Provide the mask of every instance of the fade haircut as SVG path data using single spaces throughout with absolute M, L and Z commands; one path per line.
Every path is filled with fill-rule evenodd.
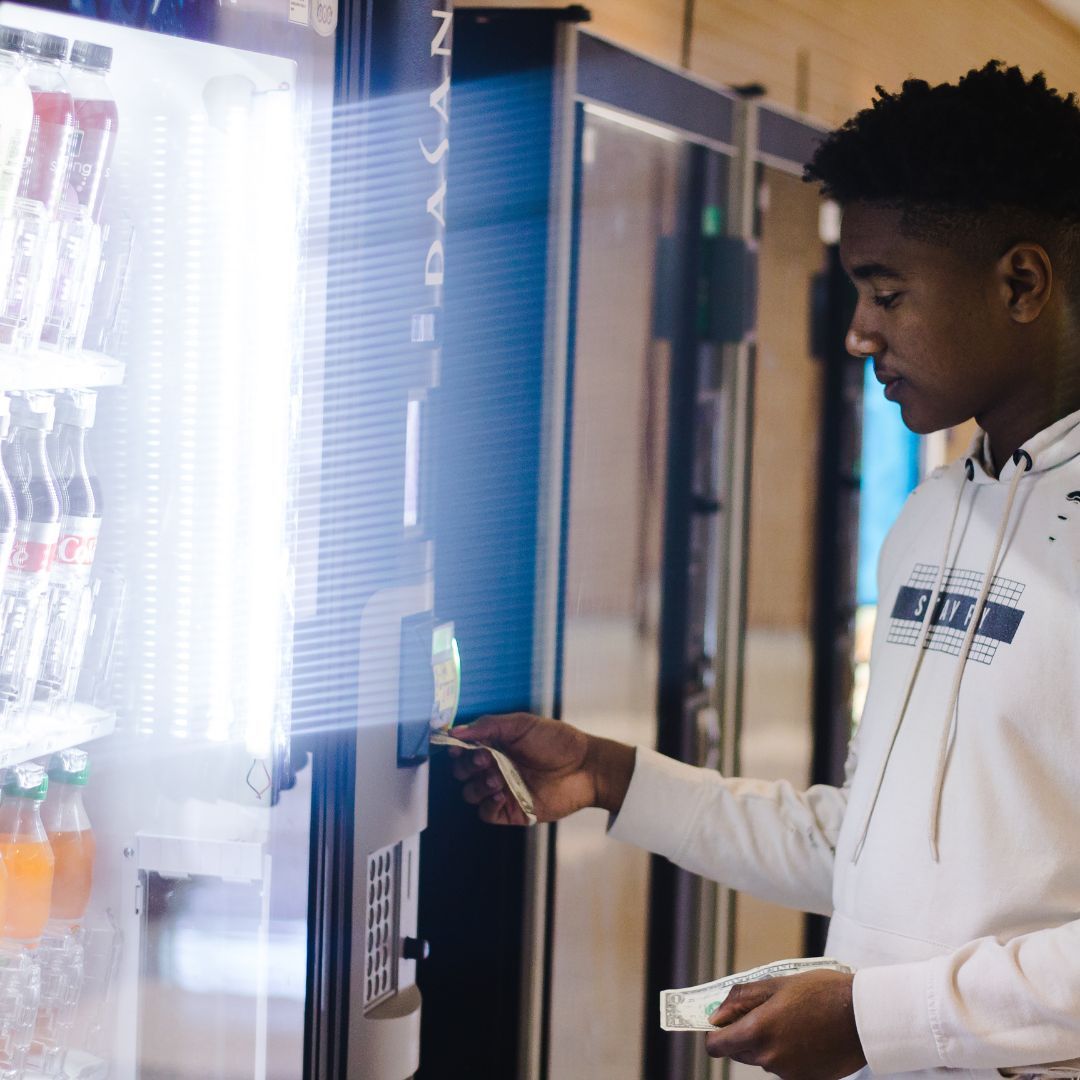
M 909 78 L 895 95 L 878 86 L 875 101 L 826 137 L 806 167 L 803 179 L 821 184 L 822 194 L 842 204 L 865 202 L 901 210 L 901 232 L 918 240 L 959 248 L 977 258 L 998 257 L 1022 239 L 1043 244 L 1074 300 L 1080 296 L 1080 114 L 1075 93 L 1064 96 L 1049 86 L 1041 71 L 1027 80 L 1019 68 L 994 59 L 981 68 L 971 70 L 956 83 L 933 86 L 923 80 Z

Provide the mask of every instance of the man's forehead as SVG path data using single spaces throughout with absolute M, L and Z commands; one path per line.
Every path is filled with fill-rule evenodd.
M 863 204 L 854 204 L 845 208 L 841 226 L 840 253 L 842 262 L 847 272 L 857 280 L 874 277 L 893 278 L 902 277 L 918 254 L 919 244 L 903 234 L 901 227 L 902 214 L 900 210 Z

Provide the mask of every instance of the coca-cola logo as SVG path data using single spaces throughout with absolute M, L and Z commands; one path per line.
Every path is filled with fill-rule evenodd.
M 9 561 L 10 568 L 16 570 L 21 570 L 25 568 L 29 558 L 29 544 L 25 541 L 16 541 L 13 546 Z
M 92 535 L 66 534 L 60 539 L 57 551 L 57 559 L 61 564 L 88 566 L 92 564 L 95 555 L 98 538 Z
M 30 573 L 46 571 L 51 568 L 56 552 L 56 545 L 39 543 L 29 540 L 21 539 L 15 541 L 9 561 L 9 569 Z

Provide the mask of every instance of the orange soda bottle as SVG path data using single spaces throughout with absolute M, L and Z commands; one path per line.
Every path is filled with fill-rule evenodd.
M 7 896 L 0 933 L 9 940 L 33 946 L 38 942 L 49 916 L 54 870 L 54 857 L 39 812 L 49 786 L 44 768 L 33 764 L 22 764 L 9 769 L 0 800 L 0 852 L 7 874 Z
M 88 905 L 92 884 L 95 853 L 95 838 L 82 798 L 89 771 L 88 756 L 84 750 L 70 749 L 53 756 L 48 769 L 49 784 L 41 815 L 55 861 L 49 919 L 75 924 L 81 921 Z
M 2 923 L 6 911 L 7 895 L 7 886 L 8 878 L 6 866 L 1 856 L 0 859 L 0 923 Z

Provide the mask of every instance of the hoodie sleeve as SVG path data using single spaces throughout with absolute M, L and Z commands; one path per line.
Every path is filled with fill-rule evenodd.
M 903 1073 L 941 1067 L 972 1069 L 1069 1062 L 1080 1057 L 1080 920 L 1005 941 L 987 937 L 972 942 L 951 953 L 925 961 L 860 969 L 855 976 L 853 995 L 857 1027 L 869 1065 L 875 1074 Z
M 645 748 L 637 748 L 634 773 L 622 807 L 610 826 L 610 835 L 661 855 L 687 870 L 784 906 L 827 915 L 832 912 L 832 883 L 835 846 L 847 801 L 847 790 L 818 784 L 801 793 L 787 782 L 726 778 L 715 772 L 682 763 Z

